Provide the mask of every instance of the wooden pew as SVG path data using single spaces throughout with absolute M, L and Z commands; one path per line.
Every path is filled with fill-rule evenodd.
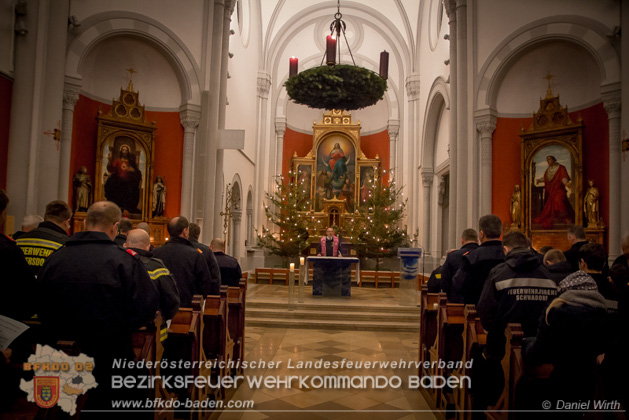
M 273 270 L 272 268 L 256 268 L 254 274 L 254 283 L 256 283 L 257 284 L 259 280 L 265 279 L 269 279 L 269 284 L 273 283 L 272 282 Z
M 192 303 L 192 308 L 180 308 L 177 314 L 173 318 L 168 333 L 168 337 L 167 348 L 179 351 L 184 354 L 185 360 L 206 362 L 205 353 L 203 350 L 203 316 L 205 300 L 199 295 L 194 295 Z M 188 389 L 187 397 L 194 401 L 203 401 L 207 399 L 209 387 L 201 388 L 191 385 Z M 191 369 L 182 374 L 195 376 L 211 376 L 211 370 L 207 368 L 205 363 L 201 363 L 197 365 L 193 364 Z M 197 411 L 190 411 L 190 419 L 201 419 L 209 416 L 209 412 Z
M 167 338 L 165 327 L 162 326 L 162 317 L 159 311 L 152 325 L 132 333 L 132 342 L 136 361 L 144 360 L 154 362 L 161 362 L 164 351 L 163 340 Z M 157 366 L 149 370 L 151 376 L 155 377 L 155 387 L 150 394 L 153 400 L 159 399 L 163 401 L 177 399 L 175 394 L 168 391 L 163 385 L 161 378 L 161 368 L 159 363 L 155 363 Z M 160 410 L 155 410 L 154 415 L 154 420 L 169 420 L 174 419 L 174 412 L 170 409 L 164 408 Z M 170 406 L 170 404 L 165 405 Z
M 229 309 L 227 303 L 226 293 L 221 289 L 221 296 L 212 295 L 206 296 L 203 316 L 204 327 L 203 332 L 203 347 L 206 359 L 210 361 L 215 360 L 226 364 L 233 359 L 233 351 L 234 343 L 229 333 L 227 326 L 228 315 Z M 210 370 L 213 384 L 222 377 L 230 376 L 229 371 L 226 366 L 219 367 Z M 226 396 L 226 391 L 223 387 L 211 388 L 211 392 L 217 399 L 224 399 Z
M 455 369 L 452 375 L 461 378 L 465 376 L 471 377 L 471 369 L 467 369 L 466 363 L 474 358 L 474 354 L 477 356 L 486 343 L 486 333 L 482 327 L 481 322 L 474 305 L 466 305 L 464 310 L 465 322 L 463 336 L 463 355 L 462 359 L 463 364 L 461 368 Z M 457 420 L 468 420 L 472 418 L 472 413 L 468 411 L 472 409 L 470 389 L 466 387 L 458 387 L 453 389 L 455 399 Z
M 429 350 L 434 344 L 437 334 L 437 316 L 438 310 L 439 294 L 428 293 L 426 284 L 423 284 L 420 293 L 420 306 L 421 310 L 420 319 L 419 344 L 419 362 L 424 362 L 430 360 Z M 428 371 L 422 365 L 419 370 L 419 376 L 427 375 Z
M 537 366 L 525 366 L 523 361 L 522 346 L 522 342 L 524 335 L 520 324 L 510 323 L 505 330 L 506 342 L 506 352 L 501 363 L 504 371 L 505 385 L 502 393 L 495 406 L 489 408 L 486 414 L 489 419 L 496 420 L 510 420 L 514 419 L 517 413 L 514 413 L 516 397 L 516 387 L 521 378 L 526 375 L 529 380 L 545 380 L 549 378 L 553 368 L 552 364 L 544 364 Z
M 452 373 L 447 369 L 439 366 L 439 362 L 456 362 L 461 361 L 463 354 L 463 344 L 462 337 L 465 320 L 463 304 L 447 303 L 447 298 L 444 293 L 440 293 L 439 298 L 437 318 L 437 334 L 434 345 L 429 351 L 431 363 L 435 361 L 435 365 L 430 367 L 430 375 L 434 377 L 438 376 L 443 377 L 448 377 Z M 452 413 L 455 408 L 455 400 L 453 392 L 448 388 L 432 388 L 428 390 L 433 397 L 436 404 L 436 408 L 443 411 Z
M 229 287 L 227 290 L 227 300 L 229 307 L 228 328 L 231 336 L 234 341 L 233 358 L 236 362 L 240 362 L 244 360 L 245 350 L 245 312 L 246 290 L 246 282 L 241 280 L 239 287 Z M 238 367 L 232 371 L 232 374 L 242 375 L 243 370 L 239 363 Z

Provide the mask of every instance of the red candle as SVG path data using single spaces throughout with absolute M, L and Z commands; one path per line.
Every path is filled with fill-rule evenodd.
M 295 57 L 290 57 L 289 62 L 289 77 L 292 77 L 297 75 L 298 71 L 298 59 Z
M 336 40 L 332 35 L 328 35 L 326 41 L 326 64 L 329 65 L 334 65 L 335 63 L 336 49 Z
M 380 64 L 379 73 L 380 77 L 386 80 L 388 77 L 389 54 L 386 50 L 380 53 Z

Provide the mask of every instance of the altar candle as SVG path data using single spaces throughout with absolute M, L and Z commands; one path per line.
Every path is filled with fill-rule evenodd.
M 305 258 L 304 257 L 300 257 L 300 266 L 303 266 L 305 262 Z
M 326 39 L 326 64 L 329 65 L 334 65 L 335 63 L 336 49 L 336 40 L 332 35 L 328 35 Z
M 297 75 L 298 71 L 298 59 L 295 57 L 290 57 L 289 62 L 289 77 L 293 77 L 293 76 Z
M 386 50 L 380 53 L 380 64 L 379 73 L 380 77 L 386 80 L 388 77 L 389 54 L 389 53 Z
M 294 263 L 290 263 L 290 272 L 294 272 L 295 268 L 295 264 Z

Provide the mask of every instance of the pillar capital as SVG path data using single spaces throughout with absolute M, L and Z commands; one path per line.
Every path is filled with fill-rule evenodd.
M 268 99 L 269 94 L 272 81 L 269 73 L 263 71 L 259 71 L 257 77 L 257 96 L 263 99 Z
M 387 130 L 391 141 L 395 141 L 397 138 L 399 134 L 399 128 L 400 124 L 399 120 L 394 119 L 390 119 L 388 122 Z
M 405 84 L 409 100 L 413 101 L 419 99 L 420 89 L 420 77 L 418 73 L 413 73 L 406 78 Z
M 285 133 L 287 127 L 286 118 L 282 117 L 277 117 L 275 120 L 275 130 L 276 136 L 281 137 L 283 137 Z
M 434 177 L 434 173 L 432 172 L 423 172 L 421 176 L 422 176 L 422 185 L 425 187 L 431 187 L 433 184 Z

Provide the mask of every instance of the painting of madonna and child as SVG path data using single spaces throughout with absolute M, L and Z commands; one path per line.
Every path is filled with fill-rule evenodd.
M 317 149 L 315 202 L 315 211 L 322 211 L 324 199 L 340 199 L 346 201 L 348 211 L 354 211 L 355 185 L 356 153 L 353 143 L 348 138 L 338 135 L 331 135 L 323 140 L 319 145 Z
M 534 155 L 531 167 L 533 184 L 531 188 L 531 213 L 532 229 L 536 230 L 540 229 L 547 230 L 551 229 L 562 230 L 575 223 L 575 187 L 573 183 L 575 176 L 575 165 L 573 156 L 568 149 L 560 145 L 553 144 L 541 149 Z

